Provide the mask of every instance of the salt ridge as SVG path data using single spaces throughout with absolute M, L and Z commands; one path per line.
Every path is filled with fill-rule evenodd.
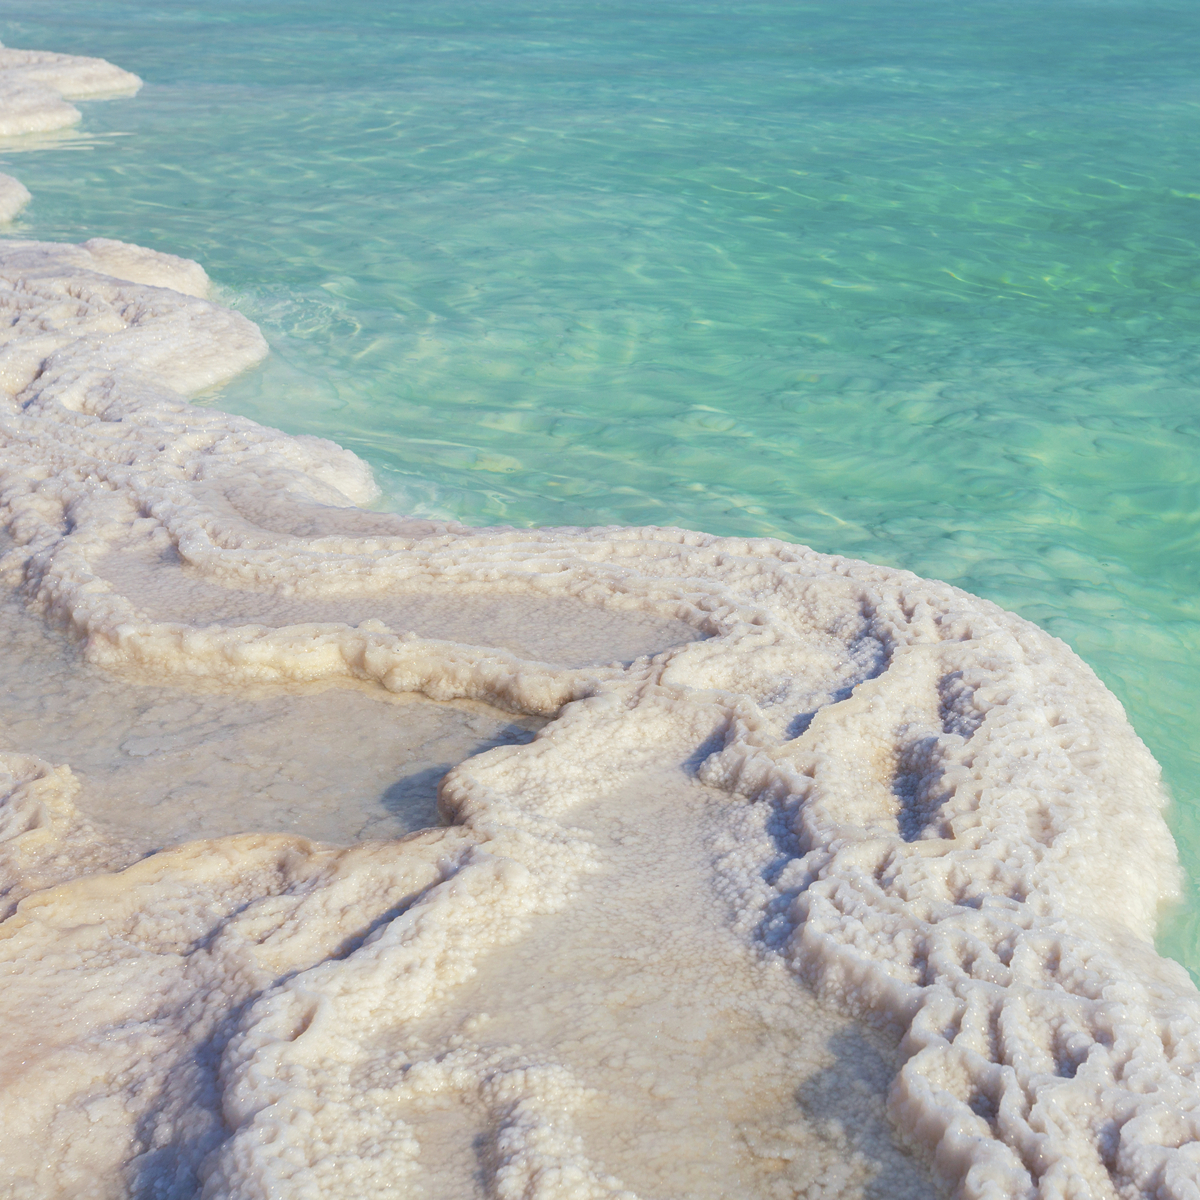
M 592 1081 L 515 1045 L 490 1048 L 462 1033 L 420 1049 L 379 1041 L 439 1010 L 499 946 L 517 945 L 540 916 L 564 921 L 604 851 L 577 827 L 576 813 L 658 765 L 691 759 L 697 782 L 729 797 L 725 824 L 713 847 L 717 886 L 745 943 L 848 1011 L 901 1032 L 904 1061 L 889 1094 L 892 1119 L 962 1197 L 1196 1196 L 1200 998 L 1182 968 L 1154 953 L 1157 909 L 1177 895 L 1178 874 L 1157 767 L 1111 695 L 1067 646 L 1010 613 L 944 584 L 770 540 L 727 539 L 673 529 L 471 530 L 362 510 L 376 493 L 366 465 L 328 441 L 289 436 L 184 400 L 255 363 L 267 350 L 253 324 L 209 301 L 196 263 L 100 239 L 77 246 L 6 242 L 0 248 L 1 504 L 12 545 L 1 566 L 29 602 L 80 640 L 90 661 L 140 677 L 216 680 L 227 686 L 345 679 L 553 717 L 534 743 L 491 750 L 454 768 L 441 787 L 449 827 L 347 849 L 257 833 L 166 848 L 145 858 L 86 817 L 71 770 L 5 752 L 3 956 L 10 1060 L 2 1105 L 12 1137 L 6 1185 L 13 1196 L 74 1195 L 95 1176 L 116 1196 L 151 1178 L 160 1196 L 398 1195 L 422 1179 L 416 1115 L 432 1094 L 472 1096 L 490 1129 L 489 1188 L 502 1198 L 633 1195 L 582 1143 L 570 1117 L 595 1102 Z M 429 637 L 376 620 L 296 622 L 295 606 L 337 598 L 360 605 L 414 594 L 490 598 L 512 610 L 569 597 L 606 612 L 685 624 L 702 637 L 630 661 L 580 667 L 536 660 L 488 641 Z M 199 587 L 219 589 L 269 618 L 273 596 L 292 605 L 286 620 L 192 622 L 188 608 Z M 152 577 L 168 618 L 120 583 Z

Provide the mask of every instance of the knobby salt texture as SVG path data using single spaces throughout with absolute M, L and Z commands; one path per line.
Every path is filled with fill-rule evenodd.
M 78 640 L 89 663 L 140 684 L 294 691 L 337 682 L 549 719 L 532 743 L 498 745 L 455 766 L 439 789 L 444 827 L 345 848 L 252 827 L 154 851 L 88 805 L 87 779 L 8 747 L 0 812 L 4 1021 L 4 1187 L 13 1197 L 489 1195 L 507 1197 L 928 1195 L 920 1165 L 893 1147 L 880 1120 L 883 1088 L 893 1122 L 962 1197 L 1194 1196 L 1200 1186 L 1197 1065 L 1200 998 L 1182 970 L 1153 951 L 1156 909 L 1176 894 L 1177 870 L 1156 766 L 1112 697 L 1065 645 L 996 606 L 936 582 L 774 541 L 725 539 L 672 529 L 473 530 L 364 510 L 375 490 L 362 462 L 325 440 L 293 437 L 184 401 L 258 361 L 266 347 L 250 322 L 209 302 L 197 264 L 108 240 L 77 245 L 0 244 L 0 502 L 10 540 L 0 568 L 24 600 Z

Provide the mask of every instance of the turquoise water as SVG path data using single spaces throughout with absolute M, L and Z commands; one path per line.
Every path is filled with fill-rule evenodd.
M 87 106 L 80 133 L 0 149 L 36 198 L 15 232 L 48 240 L 114 236 L 197 258 L 272 341 L 271 360 L 221 393 L 220 405 L 292 431 L 329 435 L 369 459 L 393 505 L 483 523 L 673 523 L 725 534 L 770 534 L 940 577 L 1022 613 L 1070 642 L 1116 692 L 1163 767 L 1178 804 L 1172 821 L 1193 881 L 1200 879 L 1200 771 L 1193 730 L 1200 692 L 1196 543 L 1200 512 L 1200 5 L 1185 3 L 827 0 L 730 5 L 453 0 L 420 3 L 109 0 L 2 1 L 0 37 L 6 44 L 103 55 L 147 79 L 137 99 Z M 1164 931 L 1163 949 L 1200 971 L 1200 889 Z

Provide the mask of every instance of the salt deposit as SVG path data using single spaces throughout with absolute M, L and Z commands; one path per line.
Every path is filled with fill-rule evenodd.
M 80 113 L 69 101 L 73 99 L 104 97 L 135 92 L 142 84 L 138 77 L 101 59 L 39 51 L 21 50 L 0 46 L 0 137 L 68 128 L 80 120 Z
M 335 843 L 394 837 L 437 823 L 437 783 L 451 767 L 469 755 L 497 746 L 527 742 L 544 723 L 469 701 L 436 703 L 414 694 L 395 695 L 361 686 L 332 693 L 326 688 L 205 690 L 131 682 L 88 665 L 74 646 L 10 595 L 0 606 L 0 639 L 6 658 L 0 716 L 9 743 L 49 761 L 70 762 L 81 787 L 80 804 L 89 817 L 128 839 L 140 855 L 191 838 L 247 832 L 288 832 Z
M 1156 766 L 1112 697 L 1069 648 L 1019 618 L 944 584 L 774 541 L 719 538 L 673 529 L 471 529 L 373 512 L 370 472 L 348 451 L 185 402 L 261 359 L 266 345 L 249 321 L 210 302 L 197 264 L 109 240 L 76 246 L 0 243 L 0 500 L 8 533 L 5 686 L 19 698 L 4 732 L 0 859 L 3 895 L 5 1194 L 17 1197 L 495 1197 L 931 1195 L 935 1176 L 963 1197 L 1194 1197 L 1200 1189 L 1200 997 L 1181 968 L 1154 953 L 1154 921 L 1179 884 Z M 349 846 L 314 842 L 272 824 L 359 771 L 334 808 L 397 770 L 383 731 L 394 725 L 402 755 L 438 740 L 465 756 L 440 783 L 441 826 Z M 185 820 L 148 829 L 141 790 L 118 756 L 178 755 L 194 785 Z M 356 816 L 334 832 L 339 842 L 379 834 Z M 254 757 L 293 770 L 289 797 Z M 30 626 L 16 599 L 81 649 Z
M 141 87 L 141 79 L 101 59 L 39 51 L 20 50 L 0 46 L 0 137 L 49 132 L 68 127 L 80 121 L 81 113 L 69 101 L 73 99 L 93 99 L 132 94 Z M 20 181 L 6 174 L 0 174 L 0 223 L 10 222 L 30 202 L 31 194 Z
M 0 222 L 9 222 L 21 211 L 32 197 L 22 183 L 11 176 L 0 174 Z

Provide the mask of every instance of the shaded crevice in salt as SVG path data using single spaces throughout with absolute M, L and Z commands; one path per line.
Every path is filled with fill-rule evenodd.
M 309 964 L 340 961 L 377 928 L 385 928 L 456 867 L 464 847 L 460 832 L 442 829 L 415 836 L 396 848 L 374 844 L 346 851 L 316 848 L 301 839 L 255 836 L 194 843 L 135 862 L 119 875 L 91 874 L 33 894 L 4 922 L 0 969 L 27 996 L 45 1003 L 35 1020 L 16 1021 L 0 1053 L 10 1142 L 2 1166 L 5 1191 L 13 1195 L 195 1195 L 197 1165 L 227 1137 L 221 1114 L 223 1058 L 249 1003 Z M 71 1020 L 54 1021 L 63 994 L 70 996 Z
M 887 1102 L 897 1128 L 963 1197 L 1192 1196 L 1198 1186 L 1200 998 L 1181 968 L 1153 953 L 1155 913 L 1178 885 L 1156 766 L 1112 697 L 1067 647 L 1011 614 L 940 583 L 767 540 L 720 539 L 673 529 L 470 530 L 363 515 L 321 521 L 323 506 L 351 514 L 375 494 L 367 469 L 345 450 L 188 405 L 182 397 L 256 361 L 265 348 L 251 324 L 199 297 L 195 266 L 128 246 L 1 246 L 0 502 L 12 541 L 2 566 L 23 597 L 78 638 L 95 665 L 236 686 L 353 682 L 555 716 L 533 743 L 493 747 L 449 771 L 438 803 L 454 827 L 343 851 L 265 832 L 190 843 L 134 861 L 125 845 L 82 817 L 71 772 L 7 753 L 3 877 L 20 906 L 0 927 L 12 1035 L 5 1112 L 16 1153 L 2 1165 L 12 1195 L 141 1194 L 218 1197 L 322 1194 L 385 1198 L 460 1169 L 455 1148 L 483 1139 L 471 1185 L 500 1198 L 601 1197 L 657 1188 L 653 1156 L 629 1147 L 602 1089 L 632 1086 L 616 1050 L 647 1059 L 638 1105 L 687 1084 L 653 1048 L 653 1019 L 634 1013 L 611 1036 L 520 1045 L 517 1032 L 449 1017 L 477 979 L 502 993 L 524 947 L 568 947 L 605 877 L 632 885 L 609 921 L 630 913 L 626 986 L 659 987 L 673 1038 L 703 1016 L 703 1002 L 671 1017 L 673 977 L 693 996 L 712 974 L 714 1005 L 738 1004 L 786 1047 L 797 1012 L 818 1001 L 890 1029 L 900 1064 Z M 381 597 L 432 594 L 452 605 L 485 595 L 549 603 L 529 610 L 565 648 L 581 637 L 578 604 L 693 631 L 629 659 L 535 658 L 495 640 L 424 638 L 369 615 Z M 794 1129 L 748 1109 L 746 1171 L 788 1195 L 865 1194 L 902 1161 L 886 1139 L 820 1138 L 803 1111 Z M 291 604 L 339 603 L 360 617 L 312 624 L 193 622 L 194 585 Z M 804 1050 L 772 1079 L 790 1077 L 815 1113 L 824 1091 L 804 1073 L 822 1051 Z M 604 989 L 589 977 L 577 997 L 581 1019 L 598 1020 Z M 692 900 L 664 919 L 662 880 L 675 876 Z M 137 594 L 155 560 L 162 565 L 163 596 Z M 686 829 L 689 802 L 706 806 L 704 835 Z

